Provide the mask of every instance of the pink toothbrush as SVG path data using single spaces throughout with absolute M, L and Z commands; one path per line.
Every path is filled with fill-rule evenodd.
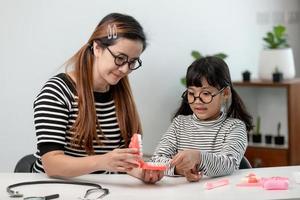
M 221 180 L 208 182 L 205 184 L 205 188 L 208 190 L 218 187 L 224 186 L 229 184 L 229 180 L 227 179 L 219 179 Z

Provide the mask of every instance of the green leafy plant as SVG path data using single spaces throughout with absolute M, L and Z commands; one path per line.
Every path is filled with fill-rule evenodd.
M 278 25 L 273 27 L 273 31 L 271 32 L 267 32 L 266 36 L 262 38 L 267 44 L 267 48 L 272 49 L 284 48 L 289 47 L 289 43 L 288 45 L 287 40 L 286 30 L 285 26 L 281 25 Z
M 191 55 L 195 60 L 200 59 L 204 57 L 199 51 L 193 50 L 191 53 Z M 218 54 L 210 55 L 205 55 L 208 56 L 212 56 L 217 57 L 223 59 L 227 58 L 227 55 L 223 53 L 216 53 Z
M 256 120 L 256 129 L 255 134 L 260 134 L 260 131 L 261 119 L 259 115 Z
M 212 56 L 220 58 L 224 60 L 224 59 L 228 57 L 226 54 L 221 52 L 216 54 L 203 56 L 199 51 L 194 50 L 191 52 L 191 56 L 195 59 L 194 60 L 200 59 L 207 56 Z M 185 86 L 186 84 L 186 78 L 184 77 L 182 78 L 180 79 L 182 80 L 180 80 L 183 85 Z

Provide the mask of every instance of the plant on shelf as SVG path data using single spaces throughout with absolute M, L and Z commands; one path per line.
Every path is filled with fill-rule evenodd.
M 191 52 L 191 56 L 195 59 L 194 60 L 200 59 L 207 56 L 212 56 L 220 58 L 224 60 L 224 59 L 228 57 L 226 54 L 221 52 L 216 54 L 203 56 L 199 51 L 194 50 Z M 186 78 L 184 77 L 181 78 L 181 82 L 185 87 L 186 85 Z
M 242 72 L 242 77 L 244 82 L 249 82 L 251 79 L 251 72 L 248 70 L 246 70 Z
M 283 145 L 284 143 L 284 135 L 283 137 L 280 133 L 281 128 L 281 124 L 282 123 L 278 122 L 277 127 L 277 136 L 275 136 L 274 140 L 275 138 L 275 144 L 279 145 Z
M 256 129 L 252 136 L 252 142 L 255 143 L 261 143 L 261 133 L 260 131 L 261 119 L 259 115 L 256 120 Z
M 279 71 L 278 67 L 275 67 L 275 70 L 272 75 L 273 79 L 273 82 L 281 82 L 283 79 L 283 73 Z
M 266 134 L 265 137 L 265 143 L 268 144 L 272 144 L 273 135 L 269 134 Z
M 259 78 L 262 79 L 272 80 L 272 75 L 276 67 L 283 73 L 284 78 L 290 79 L 295 77 L 295 66 L 294 61 L 293 52 L 289 45 L 287 40 L 286 27 L 282 25 L 274 26 L 272 31 L 267 32 L 263 39 L 265 43 L 265 49 L 262 50 L 260 54 L 259 65 Z
M 267 32 L 266 36 L 264 37 L 263 38 L 267 45 L 266 47 L 269 49 L 276 49 L 289 47 L 287 40 L 286 28 L 283 25 L 273 26 L 273 31 L 271 32 Z

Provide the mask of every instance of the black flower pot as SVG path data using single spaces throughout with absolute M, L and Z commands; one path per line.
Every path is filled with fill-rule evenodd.
M 272 142 L 273 136 L 271 135 L 265 135 L 265 143 L 268 144 L 272 144 Z
M 285 141 L 284 140 L 284 136 L 275 136 L 274 140 L 275 138 L 275 144 L 278 145 L 283 145 Z
M 261 138 L 262 140 L 261 134 L 253 134 L 252 137 L 252 142 L 255 143 L 261 143 Z
M 273 82 L 281 82 L 283 79 L 283 73 L 277 72 L 276 72 L 272 74 L 273 78 Z
M 242 73 L 243 81 L 248 82 L 251 80 L 251 73 L 248 71 L 246 71 Z

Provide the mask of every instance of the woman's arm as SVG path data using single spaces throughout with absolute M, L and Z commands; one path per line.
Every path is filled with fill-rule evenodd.
M 73 177 L 91 173 L 97 171 L 105 170 L 109 171 L 113 171 L 126 172 L 130 171 L 134 168 L 138 167 L 138 161 L 139 157 L 137 153 L 139 151 L 136 149 L 116 149 L 108 153 L 101 155 L 97 155 L 82 157 L 74 157 L 65 155 L 63 151 L 52 151 L 47 153 L 42 156 L 42 161 L 44 169 L 48 176 L 53 177 Z

